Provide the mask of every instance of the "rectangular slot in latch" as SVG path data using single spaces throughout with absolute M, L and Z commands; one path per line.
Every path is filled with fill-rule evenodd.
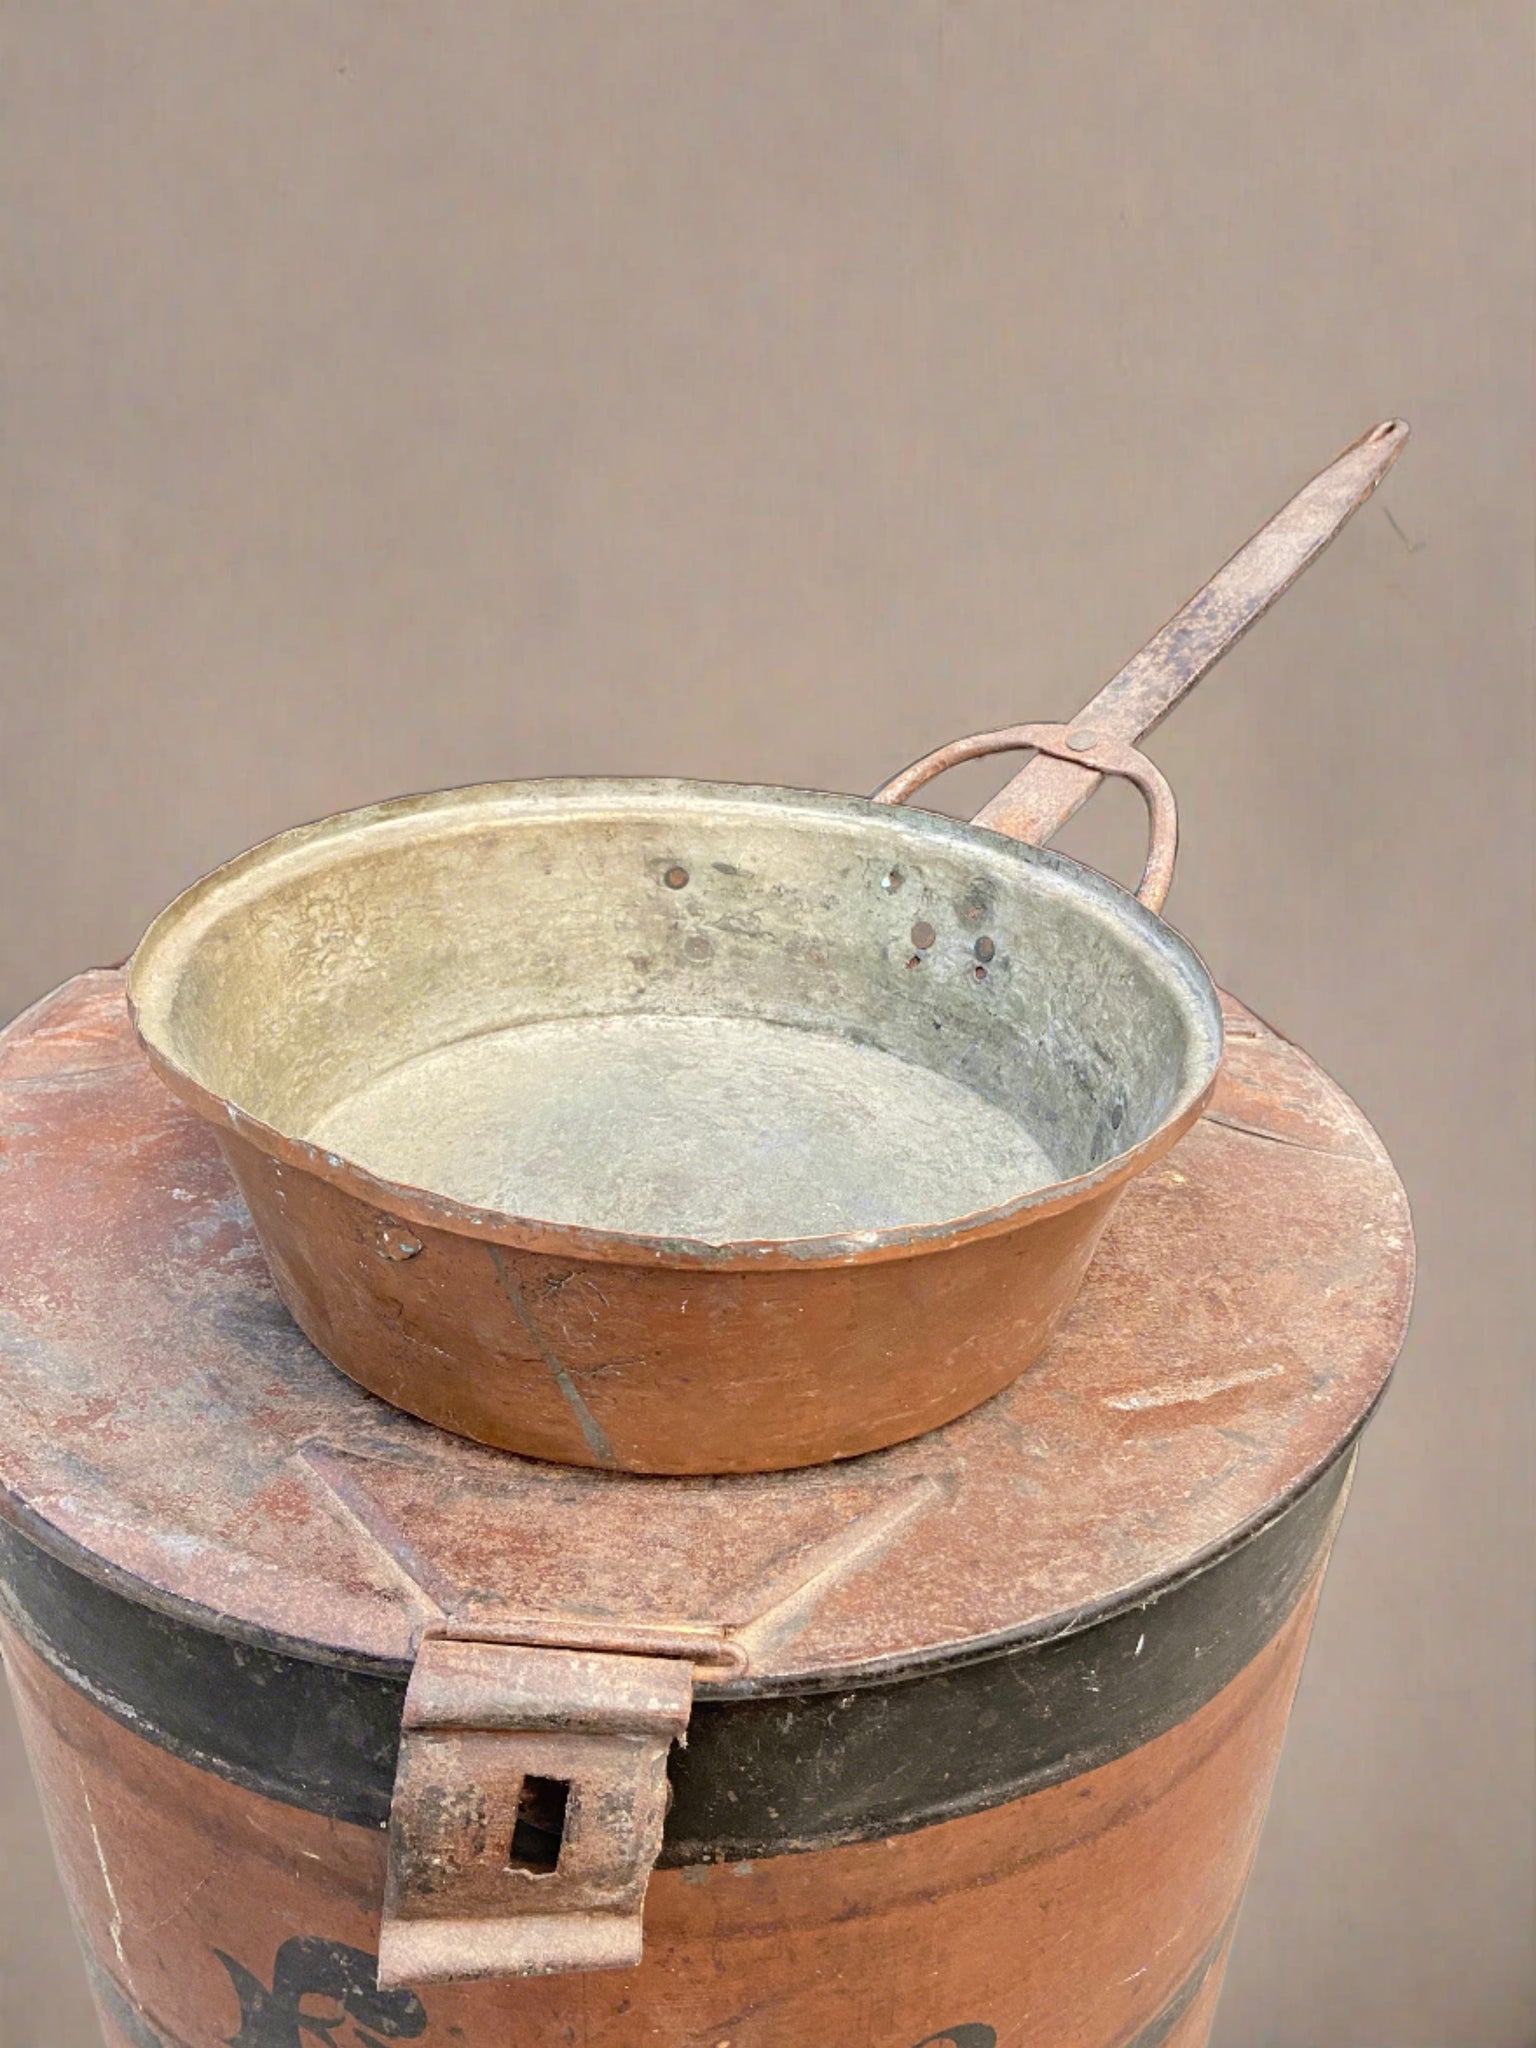
M 518 1797 L 517 1810 L 508 1860 L 511 1868 L 536 1876 L 552 1874 L 558 1867 L 571 1788 L 568 1780 L 530 1775 L 524 1778 Z
M 389 1831 L 388 1875 L 379 1954 L 379 1981 L 383 1987 L 637 1965 L 640 1960 L 643 1900 L 662 1837 L 668 1751 L 686 1729 L 692 1699 L 693 1663 L 685 1658 L 431 1638 L 421 1646 L 408 1690 Z

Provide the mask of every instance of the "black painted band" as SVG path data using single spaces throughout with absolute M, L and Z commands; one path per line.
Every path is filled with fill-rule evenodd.
M 660 1862 L 671 1865 L 772 1856 L 891 1835 L 1001 1804 L 1124 1755 L 1191 1716 L 1250 1662 L 1281 1626 L 1321 1562 L 1351 1459 L 1343 1454 L 1277 1517 L 1212 1563 L 1133 1606 L 1060 1635 L 868 1682 L 778 1696 L 704 1696 L 695 1701 L 686 1747 L 672 1752 L 673 1798 Z M 130 1581 L 107 1586 L 0 1522 L 0 1592 L 9 1621 L 50 1667 L 116 1720 L 177 1756 L 267 1797 L 359 1825 L 387 1824 L 408 1669 L 356 1668 L 253 1645 L 134 1600 Z

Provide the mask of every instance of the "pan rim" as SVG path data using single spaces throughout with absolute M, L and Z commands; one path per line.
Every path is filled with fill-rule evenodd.
M 214 868 L 179 893 L 151 922 L 127 964 L 127 1006 L 134 1030 L 155 1071 L 177 1097 L 218 1129 L 293 1170 L 317 1177 L 404 1224 L 514 1248 L 612 1264 L 737 1271 L 859 1265 L 947 1250 L 1107 1196 L 1170 1150 L 1201 1115 L 1214 1090 L 1224 1049 L 1220 1005 L 1210 973 L 1190 942 L 1117 882 L 1067 855 L 935 812 L 834 792 L 784 785 L 651 776 L 576 776 L 480 782 L 392 798 L 323 816 L 277 833 Z M 256 876 L 268 885 L 282 873 L 317 868 L 361 835 L 404 836 L 423 820 L 464 814 L 463 830 L 482 827 L 488 807 L 516 815 L 558 804 L 565 818 L 664 803 L 804 809 L 817 827 L 874 825 L 954 850 L 983 843 L 988 855 L 1045 875 L 1131 924 L 1182 988 L 1189 1031 L 1189 1074 L 1162 1121 L 1142 1139 L 1085 1174 L 1042 1185 L 1002 1205 L 918 1224 L 797 1238 L 720 1240 L 598 1229 L 480 1207 L 373 1173 L 358 1163 L 257 1117 L 202 1081 L 167 1050 L 163 1030 L 179 979 L 200 936 Z

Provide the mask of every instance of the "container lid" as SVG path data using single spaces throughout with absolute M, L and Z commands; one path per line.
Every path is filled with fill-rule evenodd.
M 326 1364 L 286 1316 L 210 1131 L 157 1082 L 132 1038 L 119 971 L 82 974 L 10 1026 L 0 1047 L 0 1513 L 44 1548 L 144 1604 L 235 1638 L 360 1667 L 398 1667 L 439 1618 L 729 1628 L 750 1654 L 749 1672 L 723 1689 L 772 1694 L 960 1662 L 999 1645 L 1045 1640 L 1130 1605 L 1229 1551 L 1303 1493 L 1357 1431 L 1381 1392 L 1402 1337 L 1411 1287 L 1412 1247 L 1405 1197 L 1382 1147 L 1361 1114 L 1304 1054 L 1227 1000 L 1228 1054 L 1213 1108 L 1173 1154 L 1132 1186 L 1113 1218 L 1074 1310 L 1046 1357 L 974 1414 L 912 1443 L 836 1466 L 743 1478 L 653 1479 L 543 1465 L 474 1446 L 393 1411 Z

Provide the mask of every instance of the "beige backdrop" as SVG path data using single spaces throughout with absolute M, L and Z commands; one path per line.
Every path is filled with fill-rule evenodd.
M 1536 2036 L 1531 1970 L 1530 1345 L 1531 48 L 1523 0 L 1312 0 L 1283 7 L 1089 0 L 467 4 L 8 0 L 3 35 L 4 720 L 0 942 L 8 1010 L 84 964 L 122 955 L 161 902 L 215 860 L 296 819 L 408 788 L 539 772 L 652 770 L 861 788 L 955 732 L 1072 709 L 1295 484 L 1374 419 L 1400 410 L 1418 433 L 1381 499 L 1154 744 L 1184 799 L 1185 850 L 1172 912 L 1225 982 L 1315 1052 L 1377 1120 L 1415 1198 L 1424 1265 L 1415 1327 L 1396 1388 L 1372 1433 L 1328 1592 L 1216 2037 L 1224 2048 L 1521 2048 Z M 0 2036 L 5 2048 L 86 2048 L 92 2028 L 10 1730 L 0 1782 Z M 1067 843 L 1128 868 L 1134 805 L 1108 796 Z

